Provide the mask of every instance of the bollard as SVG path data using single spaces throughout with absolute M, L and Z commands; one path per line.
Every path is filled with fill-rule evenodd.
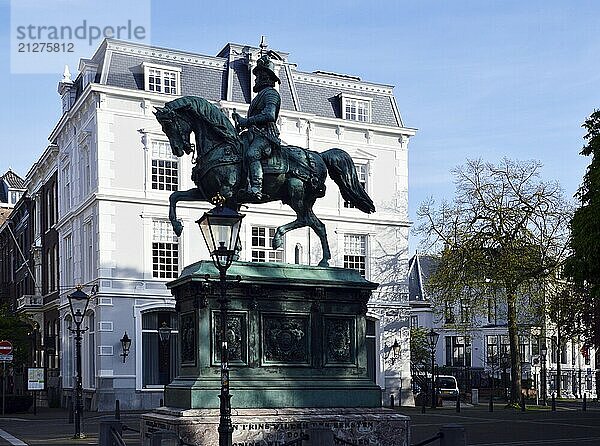
M 556 411 L 556 404 L 555 395 L 553 392 L 551 399 L 551 409 L 552 411 Z
M 521 393 L 521 401 L 520 403 L 521 407 L 521 411 L 524 412 L 526 411 L 525 396 L 525 394 Z
M 457 424 L 448 424 L 441 427 L 440 431 L 442 435 L 439 445 L 442 446 L 466 446 L 466 435 L 464 426 Z
M 159 402 L 159 407 L 163 407 L 164 405 L 164 400 L 161 398 Z
M 489 412 L 493 412 L 494 410 L 493 394 L 490 394 L 489 407 Z
M 471 391 L 471 403 L 474 405 L 478 405 L 479 403 L 479 389 L 477 389 L 473 388 Z
M 587 394 L 584 394 L 583 397 L 582 407 L 582 411 L 586 411 L 587 409 Z
M 421 393 L 421 413 L 424 414 L 426 413 L 426 392 L 425 394 Z
M 460 402 L 460 392 L 456 397 L 456 412 L 459 413 L 460 413 L 461 409 Z
M 69 418 L 68 422 L 69 424 L 73 424 L 74 422 L 74 410 L 73 403 L 72 399 L 70 399 L 68 405 Z
M 394 408 L 394 396 L 392 393 L 390 396 L 390 408 Z
M 99 434 L 99 446 L 112 446 L 116 444 L 113 438 L 113 430 L 120 436 L 122 436 L 122 431 L 123 431 L 121 422 L 117 420 L 110 420 L 106 421 L 100 421 Z
M 114 416 L 115 420 L 119 420 L 121 419 L 120 402 L 117 398 L 115 401 L 115 412 Z

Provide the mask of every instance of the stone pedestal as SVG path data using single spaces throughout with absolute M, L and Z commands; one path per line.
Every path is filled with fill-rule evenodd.
M 228 291 L 229 305 L 227 330 L 230 364 L 230 386 L 234 444 L 240 446 L 279 446 L 306 435 L 307 440 L 297 444 L 326 446 L 337 438 L 359 445 L 409 445 L 409 418 L 381 407 L 381 388 L 375 384 L 375 364 L 367 358 L 366 327 L 367 303 L 377 284 L 367 281 L 356 270 L 284 264 L 236 262 L 227 271 L 232 280 Z M 220 318 L 218 273 L 212 262 L 202 261 L 185 268 L 180 277 L 168 285 L 176 299 L 179 316 L 180 364 L 177 377 L 165 388 L 165 406 L 143 416 L 142 427 L 145 445 L 153 431 L 164 429 L 177 432 L 187 443 L 210 446 L 218 444 L 220 373 Z
M 295 439 L 304 438 L 300 445 L 305 446 L 329 446 L 343 444 L 340 439 L 355 445 L 384 446 L 410 446 L 409 418 L 388 409 L 312 408 L 299 408 L 295 409 L 234 409 L 232 415 L 234 429 L 233 436 L 233 446 L 281 446 Z M 213 446 L 218 444 L 217 428 L 219 421 L 219 410 L 211 409 L 178 410 L 167 408 L 160 408 L 152 413 L 143 415 L 142 426 L 143 444 L 148 445 L 152 432 L 159 430 L 174 430 L 185 442 L 201 446 Z
M 232 279 L 238 276 L 241 280 L 228 291 L 230 301 L 227 325 L 230 366 L 231 405 L 235 408 L 348 407 L 381 407 L 381 391 L 374 381 L 374 364 L 368 364 L 365 339 L 367 303 L 372 291 L 378 284 L 367 281 L 354 270 L 271 263 L 235 262 L 227 272 Z M 186 409 L 218 408 L 220 387 L 220 331 L 219 290 L 218 273 L 212 262 L 204 261 L 186 267 L 179 278 L 168 285 L 175 297 L 179 314 L 180 360 L 178 375 L 165 389 L 165 406 Z

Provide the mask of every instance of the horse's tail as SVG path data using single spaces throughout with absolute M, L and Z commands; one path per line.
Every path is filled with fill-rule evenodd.
M 321 153 L 320 154 L 324 161 L 331 177 L 338 186 L 343 198 L 355 207 L 366 213 L 370 213 L 375 212 L 375 207 L 372 201 L 359 181 L 356 171 L 355 165 L 349 154 L 341 149 L 333 148 Z

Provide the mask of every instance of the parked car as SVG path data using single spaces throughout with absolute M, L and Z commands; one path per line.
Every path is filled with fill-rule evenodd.
M 441 375 L 436 377 L 435 386 L 437 395 L 442 399 L 455 399 L 459 395 L 459 391 L 456 378 L 454 376 L 446 375 Z

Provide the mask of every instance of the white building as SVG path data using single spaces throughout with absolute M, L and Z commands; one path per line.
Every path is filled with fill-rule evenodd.
M 488 378 L 492 375 L 506 386 L 510 379 L 509 353 L 510 349 L 505 308 L 490 295 L 486 315 L 473 315 L 468 307 L 433 308 L 431 299 L 426 290 L 426 283 L 436 267 L 436 257 L 416 254 L 409 261 L 410 328 L 432 328 L 440 335 L 435 351 L 435 363 L 443 373 L 456 376 L 462 385 L 461 391 L 469 392 L 471 387 L 487 389 L 490 383 Z M 557 392 L 558 368 L 560 363 L 561 397 L 596 396 L 595 349 L 586 347 L 579 339 L 561 340 L 561 348 L 558 347 L 556 326 L 546 321 L 535 324 L 522 325 L 519 336 L 519 349 L 524 385 L 536 390 L 541 398 L 543 367 L 542 345 L 546 345 L 547 352 L 545 359 L 547 396 Z
M 83 346 L 83 380 L 87 407 L 111 411 L 117 398 L 124 409 L 157 407 L 164 385 L 172 378 L 178 359 L 175 302 L 165 286 L 186 265 L 209 256 L 195 222 L 209 206 L 205 203 L 179 203 L 178 214 L 186 228 L 180 238 L 174 236 L 167 218 L 170 191 L 191 189 L 191 158 L 175 159 L 152 110 L 182 95 L 198 95 L 216 103 L 229 117 L 235 107 L 243 116 L 252 98 L 253 70 L 260 49 L 228 43 L 215 57 L 106 39 L 91 58 L 81 60 L 75 81 L 67 73 L 58 86 L 64 113 L 48 139 L 57 148 L 56 165 L 58 176 L 58 219 L 54 226 L 58 232 L 60 267 L 60 374 L 66 399 L 74 383 L 73 343 L 67 297 L 76 284 L 85 284 L 84 291 L 93 294 Z M 315 212 L 325 222 L 333 255 L 331 265 L 359 269 L 369 280 L 378 281 L 378 259 L 399 253 L 398 282 L 404 281 L 407 261 L 408 219 L 408 142 L 416 129 L 404 127 L 391 86 L 362 81 L 359 77 L 322 72 L 304 73 L 281 52 L 277 52 L 282 104 L 279 123 L 282 141 L 320 151 L 338 146 L 351 154 L 360 178 L 378 210 L 369 216 L 345 204 L 332 180 L 327 183 L 327 196 L 316 203 Z M 410 394 L 407 295 L 396 282 L 393 292 L 380 291 L 373 296 L 369 311 L 371 318 L 368 342 L 372 351 L 371 374 L 384 390 L 386 401 L 391 391 L 406 401 Z M 275 252 L 269 248 L 274 228 L 295 218 L 291 209 L 278 202 L 246 209 L 242 230 L 243 260 L 285 262 L 315 265 L 321 257 L 319 239 L 306 228 L 286 234 L 284 246 Z M 401 358 L 385 363 L 383 356 L 396 339 L 404 346 Z M 157 328 L 164 322 L 174 329 L 167 344 L 159 342 Z M 133 341 L 128 358 L 122 360 L 120 339 L 126 331 Z

